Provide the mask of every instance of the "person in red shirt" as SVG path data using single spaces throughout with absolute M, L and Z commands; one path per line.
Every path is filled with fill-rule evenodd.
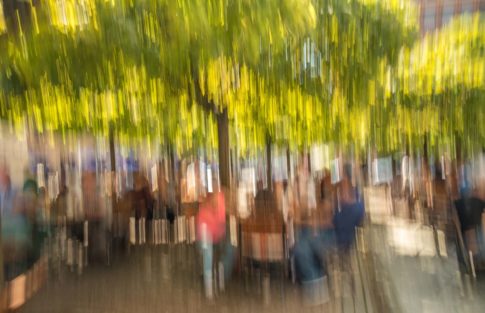
M 217 243 L 221 241 L 225 235 L 226 222 L 225 211 L 225 198 L 223 192 L 219 192 L 215 193 L 209 193 L 200 206 L 199 212 L 197 219 L 198 230 L 197 235 L 199 241 L 203 241 L 206 240 L 211 243 Z
M 225 196 L 221 190 L 216 192 L 208 193 L 207 197 L 202 201 L 197 218 L 197 236 L 201 249 L 203 257 L 203 272 L 205 292 L 207 299 L 213 299 L 213 279 L 212 272 L 214 247 L 218 245 L 224 250 L 224 255 L 222 262 L 224 269 L 224 279 L 227 280 L 232 272 L 233 259 L 234 255 L 234 249 L 231 245 L 230 240 L 226 240 L 226 219 Z M 217 187 L 217 182 L 212 185 Z

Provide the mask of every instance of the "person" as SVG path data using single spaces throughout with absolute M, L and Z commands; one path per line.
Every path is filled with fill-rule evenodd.
M 39 209 L 39 204 L 38 199 L 39 189 L 36 181 L 32 179 L 27 179 L 24 184 L 23 189 L 20 209 L 20 213 L 25 217 L 30 229 L 30 237 L 31 247 L 29 250 L 27 262 L 28 267 L 32 266 L 40 257 L 42 245 L 45 235 L 42 229 L 41 218 L 41 213 Z
M 448 208 L 450 204 L 448 190 L 447 191 L 446 181 L 443 176 L 443 171 L 440 163 L 436 163 L 434 167 L 434 177 L 431 177 L 431 182 L 430 187 L 432 188 L 431 203 L 432 210 L 429 212 L 431 224 L 438 229 L 445 230 L 448 219 Z
M 67 249 L 72 249 L 71 256 L 70 257 L 68 252 L 67 262 L 69 266 L 77 265 L 78 269 L 82 269 L 83 263 L 82 256 L 79 252 L 83 245 L 84 239 L 84 215 L 82 211 L 82 205 L 80 199 L 79 192 L 75 186 L 75 175 L 70 175 L 67 182 L 71 188 L 67 187 L 65 183 L 61 185 L 60 191 L 52 205 L 52 221 L 55 228 L 54 232 L 56 235 L 60 235 L 65 227 L 67 244 L 70 245 Z
M 61 184 L 59 191 L 59 192 L 56 197 L 51 208 L 51 217 L 53 222 L 57 224 L 61 220 L 66 217 L 67 217 L 67 206 L 68 208 L 67 200 L 69 192 L 69 188 L 65 184 Z
M 298 172 L 297 183 L 297 190 L 295 210 L 292 214 L 294 221 L 297 235 L 293 251 L 295 263 L 295 268 L 298 279 L 304 287 L 303 291 L 306 302 L 311 305 L 319 305 L 324 303 L 328 300 L 327 291 L 325 284 L 325 277 L 327 274 L 327 270 L 325 266 L 327 257 L 335 245 L 335 234 L 332 223 L 333 194 L 328 171 L 324 171 L 324 177 L 319 184 L 314 184 L 306 169 L 305 165 L 301 164 Z
M 128 253 L 129 251 L 130 242 L 134 240 L 133 236 L 136 236 L 136 228 L 135 230 L 135 234 L 131 234 L 132 238 L 130 238 L 130 219 L 133 215 L 135 198 L 135 191 L 127 189 L 129 190 L 124 190 L 119 201 L 117 201 L 116 212 L 117 217 L 115 237 L 116 237 L 116 241 L 115 248 L 121 253 Z
M 225 196 L 223 191 L 216 191 L 208 193 L 200 205 L 199 211 L 196 218 L 197 228 L 197 238 L 201 249 L 203 260 L 203 275 L 205 294 L 208 299 L 213 299 L 213 285 L 212 270 L 214 249 L 216 246 L 224 250 L 224 256 L 222 262 L 224 269 L 224 279 L 226 280 L 231 276 L 234 254 L 234 249 L 231 245 L 230 240 L 226 240 L 226 215 Z M 217 186 L 217 181 L 213 179 L 213 186 Z
M 31 250 L 32 242 L 32 232 L 27 217 L 23 208 L 23 194 L 16 194 L 11 187 L 10 182 L 10 178 L 6 172 L 2 171 L 1 177 L 2 189 L 2 217 L 1 224 L 2 244 L 4 263 L 4 276 L 6 281 L 10 281 L 27 269 L 27 259 Z
M 476 192 L 470 186 L 464 185 L 460 191 L 461 197 L 454 202 L 461 228 L 462 234 L 465 240 L 466 248 L 474 254 L 474 258 L 480 261 L 485 260 L 485 245 L 483 237 L 481 234 L 483 234 L 482 215 L 485 209 L 485 201 L 479 198 Z M 458 257 L 460 266 L 464 267 L 465 265 L 463 257 L 459 253 Z
M 174 181 L 172 181 L 168 184 L 167 199 L 168 197 L 167 202 L 165 208 L 165 217 L 169 222 L 172 226 L 174 224 L 175 220 L 175 213 L 177 205 L 177 198 L 176 185 Z
M 154 199 L 150 191 L 149 184 L 147 179 L 140 171 L 134 174 L 135 177 L 133 195 L 133 208 L 136 221 L 139 228 L 138 233 L 141 237 L 139 241 L 144 243 L 145 241 L 147 227 L 150 223 L 153 218 Z
M 277 206 L 278 209 L 281 213 L 285 224 L 289 223 L 290 218 L 289 216 L 290 212 L 293 212 L 294 201 L 292 187 L 289 183 L 287 178 L 282 181 L 274 183 Z
M 39 221 L 38 198 L 38 189 L 36 181 L 28 178 L 23 185 L 22 193 L 15 198 L 13 210 L 5 214 L 2 226 L 2 234 L 4 242 L 4 256 L 6 256 L 6 277 L 8 281 L 20 274 L 32 266 L 40 257 L 41 248 L 44 237 Z
M 485 202 L 480 199 L 474 195 L 470 187 L 466 186 L 467 187 L 462 187 L 460 191 L 461 197 L 455 201 L 455 205 L 458 215 L 461 226 L 462 233 L 463 232 L 469 231 L 481 226 L 482 220 L 482 214 L 484 210 L 485 206 Z
M 365 212 L 363 202 L 358 193 L 358 189 L 352 186 L 352 168 L 350 164 L 346 164 L 344 167 L 344 173 L 342 181 L 340 183 L 340 195 L 338 207 L 333 219 L 338 247 L 341 252 L 347 253 L 353 245 L 355 238 L 355 228 L 361 224 L 363 220 Z
M 4 166 L 0 170 L 0 204 L 1 216 L 11 213 L 13 209 L 14 201 L 16 194 L 15 190 L 12 187 L 11 180 L 8 171 Z
M 142 217 L 148 219 L 146 220 L 151 220 L 153 216 L 153 211 L 154 199 L 149 187 L 148 179 L 140 172 L 135 174 L 135 182 L 134 186 L 135 198 L 136 203 L 134 209 L 136 218 L 138 219 Z
M 106 261 L 107 251 L 107 239 L 105 213 L 105 204 L 102 200 L 97 187 L 97 175 L 95 171 L 95 167 L 92 165 L 83 172 L 81 180 L 82 192 L 82 202 L 83 208 L 82 212 L 84 221 L 83 225 L 83 241 L 88 243 L 87 256 L 87 260 L 101 262 Z

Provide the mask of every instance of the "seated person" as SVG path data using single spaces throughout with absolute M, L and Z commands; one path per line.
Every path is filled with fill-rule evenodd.
M 455 201 L 455 205 L 457 212 L 463 236 L 465 240 L 466 249 L 472 251 L 476 260 L 480 263 L 485 260 L 485 245 L 483 235 L 482 215 L 485 209 L 485 202 L 478 197 L 477 190 L 473 191 L 468 187 L 463 187 L 461 190 L 461 198 Z M 458 255 L 459 261 L 461 266 L 465 266 L 464 260 L 460 253 Z
M 316 281 L 321 279 L 325 276 L 324 261 L 327 253 L 331 247 L 335 246 L 335 234 L 331 220 L 333 205 L 333 194 L 332 187 L 330 183 L 328 171 L 325 172 L 325 176 L 320 185 L 316 187 L 311 178 L 305 170 L 300 169 L 298 177 L 295 208 L 293 215 L 297 237 L 295 245 L 293 250 L 295 261 L 297 276 L 301 282 L 306 283 Z M 313 200 L 318 193 L 318 200 Z
M 462 232 L 468 231 L 480 226 L 482 222 L 482 214 L 484 210 L 485 205 L 484 201 L 473 195 L 470 189 L 465 187 L 461 189 L 461 198 L 455 201 L 455 206 L 457 211 L 461 226 Z
M 340 250 L 344 252 L 348 251 L 354 242 L 355 238 L 355 228 L 360 225 L 364 217 L 365 212 L 363 203 L 359 198 L 356 188 L 353 187 L 351 181 L 351 169 L 349 165 L 345 165 L 344 176 L 340 183 L 340 202 L 333 219 L 333 225 L 334 225 L 337 238 L 337 244 Z

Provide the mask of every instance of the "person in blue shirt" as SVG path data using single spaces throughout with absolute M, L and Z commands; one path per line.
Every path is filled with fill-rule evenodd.
M 351 166 L 348 164 L 344 166 L 344 176 L 342 180 L 339 184 L 340 192 L 340 196 L 339 203 L 334 216 L 333 220 L 337 241 L 338 248 L 344 252 L 349 250 L 353 244 L 355 239 L 355 228 L 362 223 L 365 213 L 363 201 L 360 199 L 357 188 L 353 187 L 351 182 L 352 174 Z
M 364 216 L 364 206 L 360 198 L 356 188 L 352 187 L 352 173 L 350 164 L 344 167 L 344 174 L 342 180 L 335 186 L 331 186 L 330 177 L 326 175 L 327 179 L 322 182 L 326 188 L 321 188 L 327 190 L 322 197 L 327 203 L 331 203 L 335 207 L 329 223 L 325 222 L 325 214 L 321 215 L 317 214 L 316 228 L 301 224 L 297 232 L 298 234 L 297 241 L 293 250 L 295 260 L 296 270 L 300 281 L 304 287 L 305 298 L 309 299 L 311 305 L 316 305 L 322 303 L 323 299 L 315 294 L 315 290 L 321 289 L 326 272 L 325 265 L 325 260 L 328 253 L 336 248 L 340 252 L 344 254 L 349 251 L 354 242 L 356 226 L 360 225 Z M 335 193 L 335 187 L 338 189 L 338 201 L 333 201 Z

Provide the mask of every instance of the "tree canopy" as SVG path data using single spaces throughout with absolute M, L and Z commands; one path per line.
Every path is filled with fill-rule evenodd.
M 145 138 L 170 142 L 180 152 L 199 146 L 215 147 L 217 142 L 217 116 L 226 109 L 240 153 L 245 154 L 264 146 L 267 139 L 295 148 L 322 141 L 334 141 L 344 144 L 353 143 L 362 148 L 370 144 L 385 152 L 395 150 L 405 142 L 422 144 L 416 137 L 446 138 L 442 134 L 466 135 L 468 131 L 459 124 L 483 116 L 480 91 L 483 85 L 483 24 L 476 18 L 467 24 L 474 29 L 473 34 L 465 35 L 465 19 L 452 23 L 440 33 L 417 40 L 417 10 L 410 1 L 388 0 L 237 0 L 137 0 L 50 0 L 32 9 L 32 27 L 1 38 L 0 75 L 0 116 L 20 125 L 25 119 L 39 130 L 61 131 L 76 129 L 104 133 L 113 125 L 122 140 Z M 448 126 L 436 122 L 441 116 L 452 116 Z M 460 69 L 468 69 L 466 76 L 450 67 L 454 64 Z M 482 126 L 474 140 L 484 140 Z M 482 75 L 472 67 L 481 64 Z M 449 43 L 452 49 L 437 49 Z M 428 54 L 421 55 L 424 46 Z

